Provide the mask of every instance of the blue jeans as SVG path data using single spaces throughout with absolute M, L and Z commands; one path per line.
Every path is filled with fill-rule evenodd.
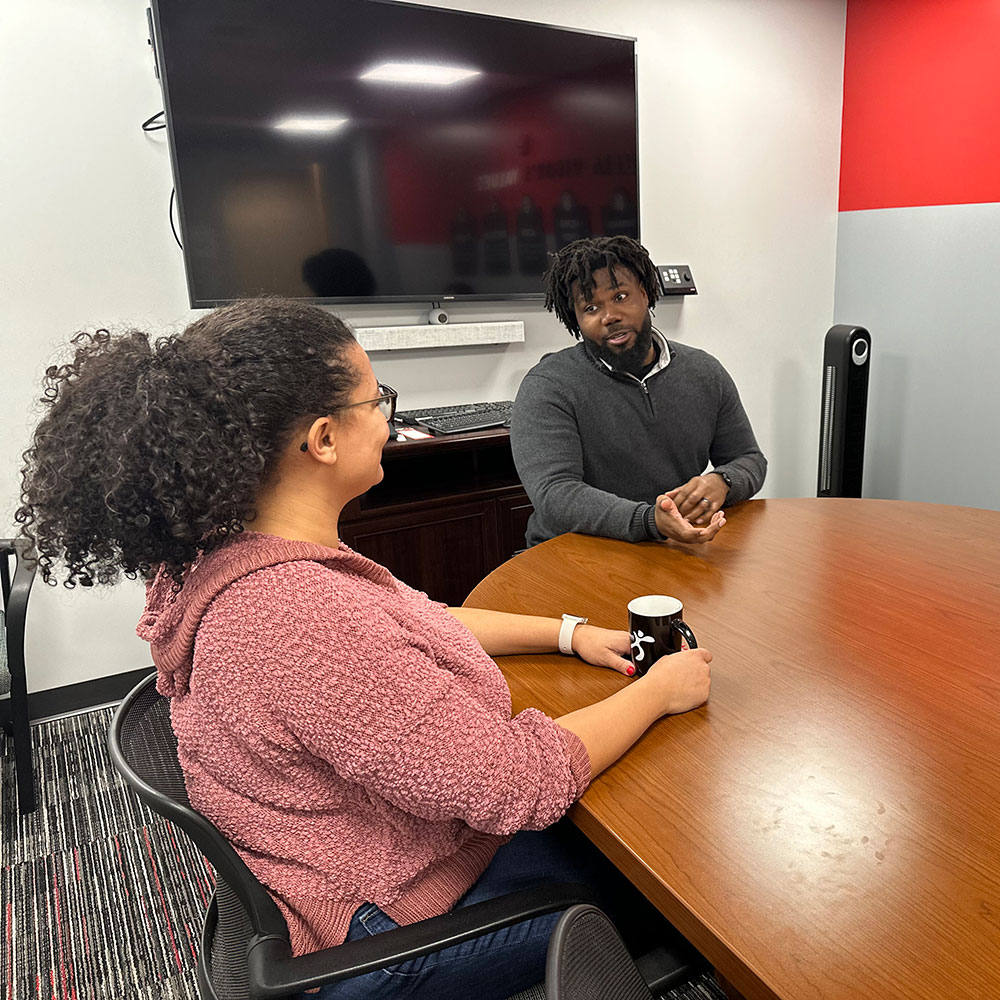
M 528 920 L 389 969 L 378 971 L 324 987 L 318 994 L 302 994 L 308 1000 L 381 1000 L 387 998 L 427 997 L 436 1000 L 502 1000 L 543 980 L 548 942 L 560 914 L 556 913 Z M 456 905 L 456 909 L 545 882 L 571 881 L 592 887 L 602 899 L 602 904 L 614 910 L 622 895 L 621 876 L 565 821 L 541 832 L 522 831 L 499 849 L 484 873 Z M 346 940 L 353 940 L 398 926 L 374 904 L 365 904 L 354 913 Z

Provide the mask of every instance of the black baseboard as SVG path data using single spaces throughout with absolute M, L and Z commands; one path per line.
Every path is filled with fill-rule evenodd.
M 72 712 L 79 711 L 121 700 L 138 682 L 153 672 L 155 668 L 151 665 L 131 671 L 28 694 L 28 714 L 32 721 Z

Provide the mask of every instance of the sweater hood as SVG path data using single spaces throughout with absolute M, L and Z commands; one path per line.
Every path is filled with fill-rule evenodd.
M 161 570 L 147 588 L 146 607 L 136 629 L 139 637 L 150 644 L 154 663 L 157 670 L 157 691 L 168 698 L 187 694 L 192 669 L 196 634 L 204 616 L 215 597 L 234 582 L 259 570 L 291 561 L 311 561 L 339 567 L 384 582 L 392 579 L 387 570 L 343 545 L 336 549 L 313 543 L 290 540 L 255 532 L 242 532 L 223 545 L 198 558 L 186 572 L 182 587 L 177 591 L 172 578 Z

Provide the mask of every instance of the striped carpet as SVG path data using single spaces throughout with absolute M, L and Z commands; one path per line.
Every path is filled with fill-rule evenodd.
M 114 774 L 103 743 L 113 710 L 102 709 L 32 726 L 40 806 L 34 814 L 22 818 L 16 810 L 12 753 L 2 740 L 0 763 L 0 900 L 0 1000 L 196 1000 L 195 958 L 202 917 L 213 886 L 213 873 L 199 853 L 170 824 L 147 811 Z M 670 1000 L 725 1000 L 711 977 L 702 977 L 667 994 Z M 544 1000 L 543 989 L 522 994 L 517 1000 Z
M 2 1000 L 95 1000 L 196 997 L 194 958 L 203 913 L 213 885 L 213 875 L 198 852 L 165 821 L 148 812 L 114 774 L 103 745 L 112 710 L 105 709 L 32 727 L 40 805 L 34 814 L 22 818 L 16 811 L 11 754 L 4 753 L 0 829 L 3 843 L 0 977 Z

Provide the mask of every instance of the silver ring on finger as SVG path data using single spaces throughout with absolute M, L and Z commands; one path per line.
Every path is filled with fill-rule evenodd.
M 703 498 L 700 502 L 703 504 L 706 504 L 711 505 L 711 501 L 707 498 Z

